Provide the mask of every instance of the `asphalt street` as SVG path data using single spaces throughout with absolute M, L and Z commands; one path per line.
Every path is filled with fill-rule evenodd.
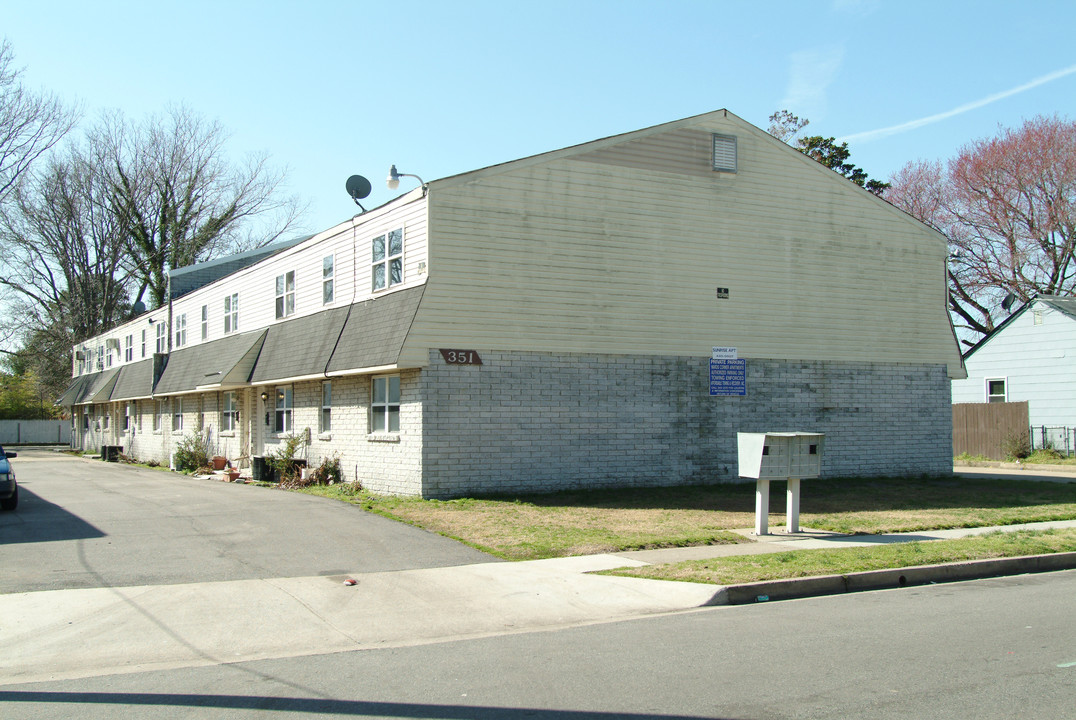
M 505 633 L 446 642 L 85 678 L 0 686 L 2 715 L 26 720 L 164 718 L 218 719 L 343 717 L 502 720 L 676 720 L 694 718 L 792 720 L 945 718 L 987 720 L 1027 717 L 1076 718 L 1076 625 L 1071 621 L 1076 595 L 1076 571 L 733 607 L 723 607 L 526 633 Z

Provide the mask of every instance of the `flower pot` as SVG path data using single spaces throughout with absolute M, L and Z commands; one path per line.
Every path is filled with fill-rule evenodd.
M 214 470 L 217 471 L 223 470 L 227 464 L 227 459 L 223 456 L 217 456 L 212 457 L 212 465 Z

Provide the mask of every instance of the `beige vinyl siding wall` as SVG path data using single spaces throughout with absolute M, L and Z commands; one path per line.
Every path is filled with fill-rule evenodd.
M 946 313 L 944 239 L 873 196 L 745 123 L 709 120 L 703 127 L 683 128 L 588 153 L 482 171 L 430 188 L 431 279 L 408 345 L 407 359 L 416 361 L 427 348 L 473 346 L 515 350 L 707 356 L 713 345 L 736 346 L 743 357 L 949 364 L 950 373 L 960 372 L 959 356 Z M 737 137 L 739 173 L 709 171 L 711 131 Z M 716 300 L 716 287 L 730 288 L 730 299 Z

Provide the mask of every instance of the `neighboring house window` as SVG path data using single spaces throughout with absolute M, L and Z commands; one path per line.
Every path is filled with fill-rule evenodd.
M 178 397 L 173 400 L 173 409 L 172 432 L 182 432 L 183 428 L 183 399 Z
M 76 352 L 76 356 L 78 363 L 78 375 L 81 375 L 85 373 L 86 362 L 85 359 L 85 350 L 80 350 Z
M 163 420 L 165 412 L 165 400 L 157 400 L 154 416 L 153 427 L 154 432 L 160 432 L 163 427 Z
M 103 365 L 104 349 L 101 345 L 96 348 L 96 367 L 98 371 L 104 370 Z
M 295 271 L 290 271 L 282 275 L 276 277 L 276 302 L 275 306 L 276 312 L 275 318 L 280 319 L 292 315 L 295 310 Z
M 987 402 L 991 403 L 998 402 L 1007 402 L 1007 396 L 1006 379 L 988 379 L 986 381 L 986 386 Z
M 203 305 L 201 308 L 201 340 L 204 341 L 208 338 L 208 305 Z
M 374 377 L 372 381 L 371 422 L 371 432 L 399 432 L 400 426 L 399 416 L 400 412 L 400 379 L 399 375 Z
M 106 354 L 106 367 L 111 368 L 113 364 L 113 349 L 108 346 Z M 111 343 L 111 340 L 107 341 Z
M 398 229 L 374 238 L 372 249 L 372 266 L 373 290 L 379 290 L 391 287 L 402 282 L 403 270 L 403 229 Z
M 177 348 L 186 345 L 186 314 L 179 314 L 175 320 L 175 345 Z
M 133 335 L 129 335 L 125 337 L 124 346 L 124 361 L 130 363 L 133 359 Z
M 125 411 L 123 425 L 123 431 L 126 432 L 130 430 L 131 428 L 132 403 L 128 402 L 129 403 L 125 403 Z
M 323 304 L 329 304 L 333 302 L 334 298 L 334 255 L 329 255 L 323 258 Z
M 141 357 L 144 358 L 146 357 L 147 341 L 147 333 L 144 328 L 141 332 Z
M 107 430 L 109 429 L 110 414 L 106 408 L 102 417 L 102 429 Z
M 235 392 L 225 392 L 223 396 L 222 406 L 221 429 L 224 432 L 234 432 L 238 423 L 238 412 L 236 394 Z
M 236 293 L 224 298 L 224 333 L 227 334 L 237 331 L 238 325 L 238 294 Z
M 330 433 L 332 425 L 331 421 L 332 407 L 332 390 L 331 381 L 324 381 L 322 384 L 322 402 L 321 406 L 320 433 Z
M 274 430 L 277 433 L 290 433 L 292 430 L 292 389 L 290 385 L 286 387 L 278 387 L 276 390 L 275 421 Z
M 89 411 L 88 409 L 83 412 L 83 424 L 82 422 L 83 431 L 88 431 L 89 427 Z
M 156 325 L 156 337 L 155 352 L 159 354 L 165 352 L 166 348 L 166 340 L 167 330 L 164 322 L 158 321 Z

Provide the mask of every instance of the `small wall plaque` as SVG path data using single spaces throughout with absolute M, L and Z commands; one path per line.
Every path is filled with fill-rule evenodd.
M 471 350 L 438 349 L 447 364 L 454 365 L 483 365 L 482 360 L 476 351 Z
M 729 288 L 725 287 L 716 287 L 716 299 L 729 299 Z

